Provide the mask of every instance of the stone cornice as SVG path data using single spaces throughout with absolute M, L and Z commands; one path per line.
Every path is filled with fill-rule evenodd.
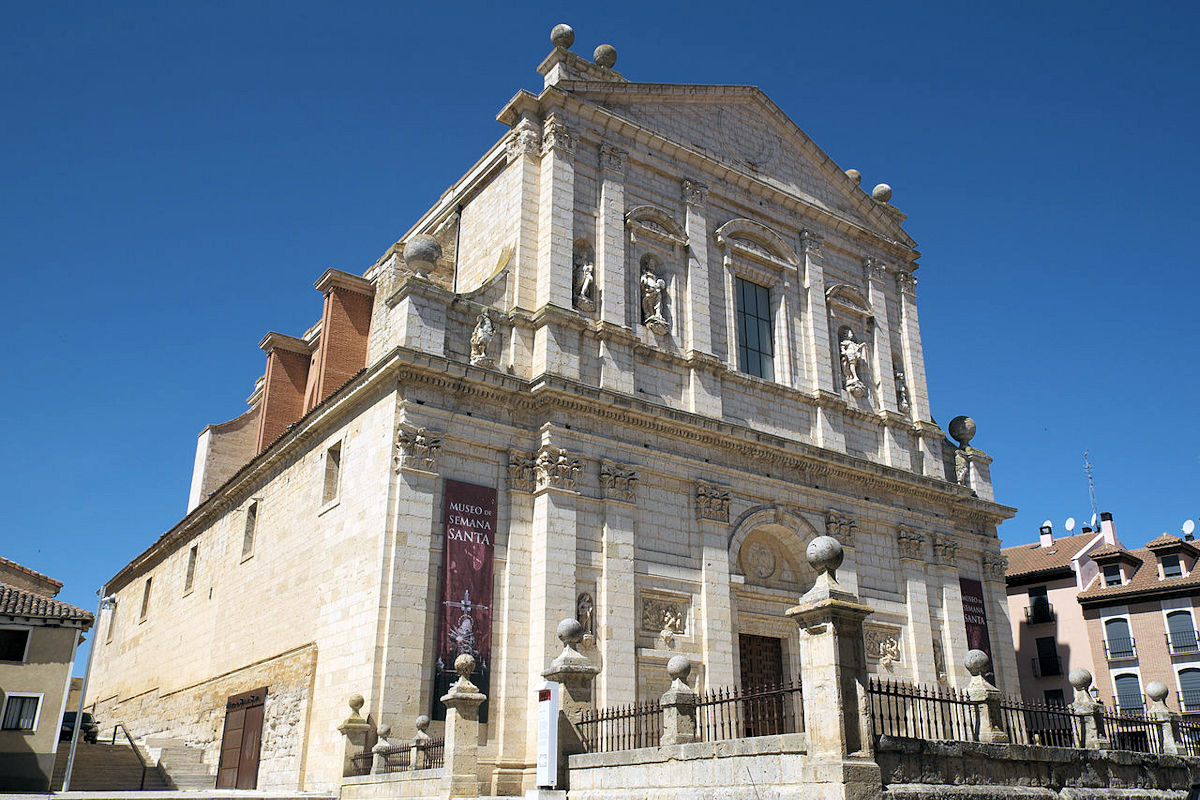
M 334 288 L 339 288 L 369 297 L 374 295 L 375 287 L 373 282 L 357 275 L 334 269 L 327 269 L 314 284 L 315 288 L 322 293 L 326 293 Z
M 278 349 L 301 354 L 311 354 L 314 348 L 314 344 L 298 338 L 272 331 L 267 333 L 259 343 L 259 348 L 268 353 L 275 349 Z

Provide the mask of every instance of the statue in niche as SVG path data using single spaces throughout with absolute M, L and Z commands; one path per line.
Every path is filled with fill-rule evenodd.
M 665 280 L 659 277 L 655 270 L 660 264 L 659 260 L 653 254 L 648 254 L 641 259 L 641 275 L 639 281 L 641 298 L 642 318 L 643 323 L 655 333 L 662 335 L 669 331 L 669 326 L 663 314 L 663 307 L 666 284 Z
M 486 308 L 477 318 L 477 322 L 471 337 L 471 352 L 470 361 L 472 365 L 488 367 L 494 366 L 494 360 L 486 353 L 495 335 L 495 326 Z
M 969 487 L 970 483 L 969 474 L 969 462 L 963 449 L 956 449 L 954 458 L 955 462 L 955 468 L 956 482 L 960 485 Z
M 585 633 L 585 640 L 587 636 L 594 636 L 595 632 L 594 617 L 594 602 L 590 593 L 583 593 L 578 596 L 577 601 L 576 618 L 582 626 Z
M 895 365 L 894 370 L 894 376 L 897 406 L 900 412 L 904 413 L 908 411 L 910 407 L 909 396 L 906 382 L 905 373 L 901 367 Z
M 577 246 L 573 255 L 575 296 L 574 304 L 577 309 L 587 312 L 595 311 L 595 265 L 588 248 Z
M 865 395 L 866 387 L 860 378 L 858 371 L 859 363 L 865 361 L 867 344 L 856 341 L 853 331 L 847 326 L 843 330 L 840 345 L 840 350 L 842 374 L 844 385 L 847 391 L 857 399 Z

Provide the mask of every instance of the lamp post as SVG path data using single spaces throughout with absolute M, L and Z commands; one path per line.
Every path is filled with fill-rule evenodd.
M 82 720 L 84 704 L 95 648 L 101 613 L 105 608 L 114 609 L 117 602 L 115 594 L 99 598 L 93 626 L 93 642 L 90 648 L 72 732 L 71 743 L 62 788 L 64 792 L 69 790 L 73 767 Z

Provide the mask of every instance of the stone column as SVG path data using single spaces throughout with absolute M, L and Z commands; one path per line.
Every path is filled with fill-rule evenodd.
M 946 661 L 946 673 L 953 685 L 959 685 L 959 668 L 962 664 L 961 648 L 966 642 L 966 628 L 958 570 L 951 566 L 942 564 L 936 567 L 935 581 L 942 586 L 943 638 L 943 650 Z
M 542 674 L 544 678 L 560 684 L 560 714 L 558 728 L 559 758 L 559 788 L 566 788 L 567 760 L 570 755 L 584 752 L 579 726 L 583 711 L 591 707 L 592 682 L 601 669 L 576 650 L 585 633 L 581 624 L 573 618 L 566 618 L 559 623 L 557 633 L 564 646 L 562 651 Z
M 1000 705 L 1002 695 L 999 689 L 987 681 L 983 676 L 990 664 L 990 657 L 982 650 L 970 650 L 964 660 L 964 666 L 972 677 L 967 689 L 968 698 L 976 704 L 979 725 L 977 734 L 979 742 L 1000 744 L 1009 742 L 1009 736 L 1004 727 L 1003 717 Z
M 1074 690 L 1074 697 L 1070 709 L 1078 721 L 1078 733 L 1083 741 L 1077 743 L 1082 749 L 1107 749 L 1109 745 L 1108 737 L 1104 734 L 1101 714 L 1102 706 L 1094 700 L 1088 690 L 1092 683 L 1092 674 L 1085 668 L 1075 668 L 1070 671 L 1068 679 Z
M 1164 701 L 1168 693 L 1168 689 L 1164 682 L 1155 680 L 1146 684 L 1145 693 L 1151 702 L 1147 711 L 1147 715 L 1158 723 L 1162 753 L 1170 755 L 1181 755 L 1183 751 L 1179 744 L 1179 725 L 1180 715 L 1170 710 L 1166 705 Z
M 549 372 L 571 379 L 579 378 L 580 321 L 573 311 L 574 275 L 573 255 L 574 189 L 574 156 L 578 135 L 567 126 L 562 114 L 554 111 L 544 121 L 538 205 L 538 272 L 534 325 L 533 375 Z
M 900 297 L 900 330 L 904 364 L 910 404 L 909 415 L 911 419 L 918 421 L 927 421 L 931 420 L 925 367 L 917 311 L 915 289 L 917 280 L 911 271 L 902 270 L 897 272 L 896 279 Z
M 337 729 L 343 736 L 343 776 L 353 776 L 357 773 L 353 758 L 366 752 L 366 746 L 371 728 L 369 722 L 361 716 L 360 712 L 365 702 L 362 694 L 353 694 L 348 700 L 351 712 L 345 721 Z
M 887 282 L 888 272 L 883 262 L 869 257 L 864 263 L 864 270 L 868 283 L 869 302 L 875 322 L 872 358 L 876 390 L 875 406 L 877 410 L 897 411 L 890 324 L 887 303 Z
M 685 178 L 682 182 L 682 195 L 686 209 L 685 232 L 688 240 L 687 249 L 686 298 L 683 303 L 681 341 L 689 359 L 689 411 L 719 418 L 722 412 L 721 383 L 713 354 L 712 335 L 712 288 L 710 284 L 707 226 L 705 207 L 709 186 Z
M 392 746 L 387 737 L 390 735 L 390 726 L 386 725 L 380 725 L 378 729 L 378 740 L 371 750 L 372 756 L 371 775 L 385 774 L 389 771 L 387 764 L 387 755 Z
M 736 677 L 734 651 L 735 634 L 731 593 L 729 553 L 729 517 L 730 495 L 726 489 L 702 481 L 696 484 L 694 501 L 702 549 L 702 581 L 700 589 L 700 608 L 704 620 L 702 644 L 702 656 L 706 671 L 707 687 L 734 685 Z
M 446 707 L 444 763 L 448 796 L 452 798 L 471 798 L 479 796 L 478 764 L 477 754 L 479 732 L 478 709 L 486 698 L 469 679 L 476 666 L 475 658 L 465 653 L 457 656 L 454 667 L 461 677 L 440 700 Z
M 627 150 L 605 143 L 600 145 L 600 206 L 597 224 L 597 285 L 599 289 L 600 318 L 604 326 L 628 331 L 627 289 L 625 243 L 625 178 L 627 166 Z M 601 387 L 623 393 L 633 393 L 632 336 L 605 335 L 600 337 Z
M 867 705 L 867 666 L 862 622 L 873 611 L 836 581 L 836 570 L 845 558 L 841 545 L 831 536 L 819 536 L 809 544 L 805 555 L 818 574 L 813 587 L 800 598 L 800 603 L 786 612 L 800 626 L 804 713 L 809 756 L 836 760 L 851 756 L 871 756 L 873 749 Z
M 603 503 L 602 556 L 601 577 L 598 593 L 598 624 L 596 632 L 604 670 L 599 678 L 597 705 L 605 708 L 635 702 L 637 685 L 636 666 L 636 642 L 633 633 L 636 629 L 635 602 L 635 571 L 634 518 L 636 510 L 631 489 L 627 500 L 620 492 L 608 489 Z
M 933 684 L 937 682 L 937 673 L 931 645 L 933 632 L 925 570 L 927 548 L 924 535 L 915 529 L 902 525 L 896 530 L 897 548 L 900 560 L 900 573 L 904 576 L 906 607 L 908 611 L 908 652 L 912 654 L 912 680 L 917 683 L 927 682 Z
M 806 373 L 811 377 L 808 389 L 816 399 L 814 433 L 818 446 L 844 452 L 845 442 L 842 410 L 844 403 L 834 384 L 834 368 L 824 276 L 823 237 L 805 229 L 801 234 L 801 243 L 804 256 L 804 285 L 807 301 L 806 332 L 809 343 L 809 367 Z
M 542 131 L 539 123 L 528 114 L 514 126 L 512 136 L 507 145 L 507 168 L 517 171 L 516 187 L 520 227 L 512 263 L 513 286 L 510 298 L 511 306 L 531 311 L 536 307 L 538 253 L 539 187 L 538 167 L 541 156 Z
M 659 698 L 663 716 L 663 731 L 660 741 L 660 746 L 692 743 L 698 741 L 696 711 L 697 697 L 686 682 L 692 667 L 690 660 L 684 655 L 675 655 L 669 661 L 667 667 L 668 674 L 673 679 L 670 688 Z

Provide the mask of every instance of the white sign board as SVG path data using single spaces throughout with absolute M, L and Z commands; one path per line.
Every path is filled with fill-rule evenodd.
M 552 682 L 544 682 L 537 692 L 537 769 L 536 778 L 538 787 L 552 789 L 557 786 L 558 748 L 559 684 Z

